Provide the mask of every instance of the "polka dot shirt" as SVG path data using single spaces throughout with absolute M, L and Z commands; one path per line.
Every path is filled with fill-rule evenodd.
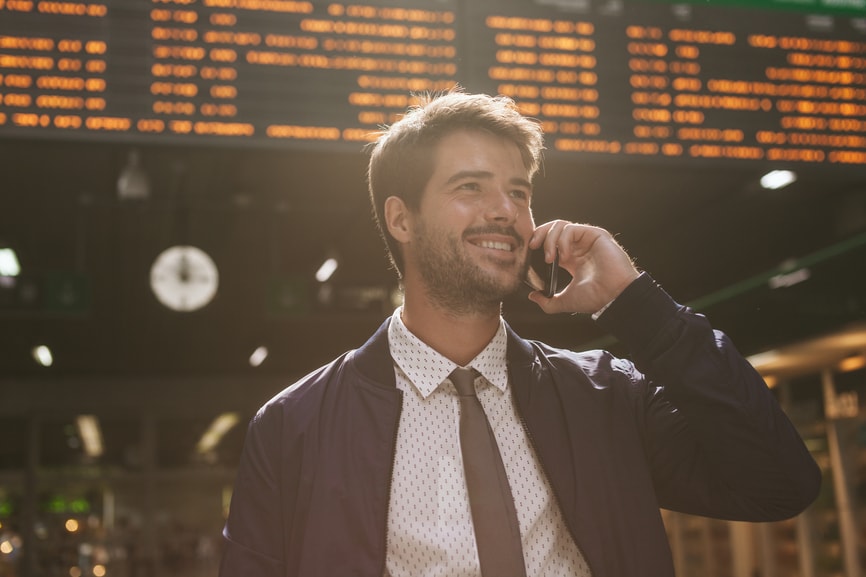
M 459 401 L 449 375 L 457 365 L 426 345 L 406 328 L 401 319 L 401 308 L 393 316 L 389 331 L 390 350 L 395 363 L 397 387 L 404 392 L 389 505 L 386 577 L 479 577 L 480 571 L 459 445 Z M 507 336 L 502 322 L 496 335 L 488 345 L 468 366 L 479 372 L 476 388 L 498 443 L 516 506 L 528 577 L 585 577 L 590 575 L 587 565 L 570 536 L 513 404 L 506 365 Z

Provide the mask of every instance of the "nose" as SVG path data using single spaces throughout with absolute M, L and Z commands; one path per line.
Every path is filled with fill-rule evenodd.
M 485 211 L 485 217 L 488 221 L 502 223 L 512 223 L 517 219 L 520 208 L 515 201 L 507 189 L 498 189 L 491 191 L 488 195 Z

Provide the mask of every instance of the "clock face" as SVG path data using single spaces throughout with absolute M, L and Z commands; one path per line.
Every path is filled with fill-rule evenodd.
M 191 246 L 175 246 L 167 249 L 159 255 L 151 267 L 150 276 L 151 288 L 160 303 L 173 310 L 187 312 L 199 309 L 207 305 L 216 295 L 218 284 L 218 270 L 213 260 L 201 249 Z

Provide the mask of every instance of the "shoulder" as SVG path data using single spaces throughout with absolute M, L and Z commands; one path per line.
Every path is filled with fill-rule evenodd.
M 618 357 L 605 350 L 576 351 L 553 346 L 537 340 L 524 339 L 509 328 L 509 360 L 514 378 L 528 382 L 533 382 L 543 390 L 554 390 L 564 398 L 579 399 L 583 402 L 595 402 L 605 398 L 631 399 L 631 402 L 639 402 L 649 390 L 648 381 L 630 360 Z
M 617 376 L 633 379 L 641 376 L 639 372 L 629 360 L 619 358 L 605 350 L 574 351 L 569 349 L 555 347 L 540 341 L 521 337 L 506 323 L 508 338 L 508 363 L 517 367 L 536 367 L 542 370 L 551 370 L 556 372 L 582 374 L 591 378 Z
M 608 351 L 599 349 L 580 351 L 575 351 L 554 347 L 538 341 L 529 341 L 535 350 L 541 362 L 548 365 L 551 370 L 559 374 L 578 374 L 584 376 L 596 385 L 622 381 L 626 382 L 635 383 L 643 380 L 643 376 L 630 360 L 618 357 Z
M 394 388 L 394 372 L 387 342 L 387 320 L 360 348 L 347 352 L 325 365 L 309 373 L 275 395 L 262 406 L 253 419 L 253 425 L 262 421 L 289 420 L 301 427 L 319 415 L 325 404 L 351 401 L 346 395 L 348 389 L 360 387 L 367 388 Z
M 280 422 L 284 424 L 291 422 L 297 423 L 315 414 L 322 402 L 329 384 L 339 382 L 339 376 L 346 371 L 347 367 L 351 362 L 354 351 L 350 351 L 299 379 L 279 392 L 261 406 L 251 421 L 251 426 L 266 426 Z

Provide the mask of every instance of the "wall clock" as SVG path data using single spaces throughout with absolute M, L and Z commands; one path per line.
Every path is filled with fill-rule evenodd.
M 212 301 L 217 292 L 219 280 L 218 269 L 209 255 L 197 247 L 185 245 L 169 247 L 158 256 L 151 267 L 150 276 L 151 289 L 161 304 L 175 311 L 188 312 L 198 310 Z

